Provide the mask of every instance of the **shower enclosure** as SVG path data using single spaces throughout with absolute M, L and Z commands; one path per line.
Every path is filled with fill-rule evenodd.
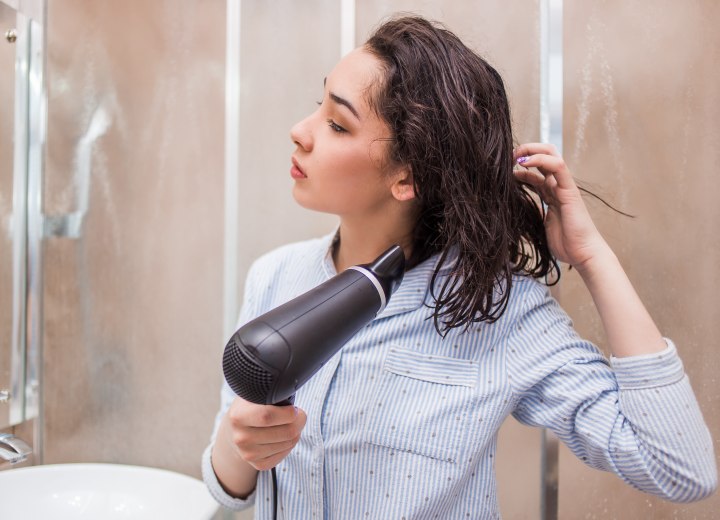
M 208 441 L 218 401 L 222 349 L 235 324 L 244 277 L 252 260 L 274 246 L 327 233 L 336 224 L 333 217 L 307 212 L 293 203 L 289 176 L 290 126 L 314 109 L 325 76 L 340 57 L 362 41 L 384 16 L 408 10 L 443 21 L 498 68 L 507 84 L 517 142 L 544 140 L 558 144 L 575 175 L 606 199 L 638 218 L 627 219 L 588 199 L 590 209 L 664 333 L 675 340 L 714 437 L 720 432 L 720 356 L 718 350 L 720 236 L 716 231 L 720 213 L 713 165 L 720 161 L 718 78 L 720 69 L 720 4 L 609 0 L 605 2 L 389 0 L 126 0 L 118 3 L 87 0 L 0 0 L 0 433 L 11 433 L 34 447 L 27 463 L 116 462 L 166 468 L 199 477 L 199 456 Z M 674 505 L 636 492 L 611 475 L 588 469 L 552 438 L 509 419 L 500 432 L 497 467 L 501 509 L 505 518 L 711 518 L 720 507 L 718 495 L 698 504 Z M 601 324 L 578 276 L 567 272 L 556 294 L 584 336 L 604 346 Z

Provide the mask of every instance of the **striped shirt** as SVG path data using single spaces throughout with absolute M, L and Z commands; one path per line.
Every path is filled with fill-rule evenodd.
M 453 329 L 443 338 L 434 330 L 429 285 L 437 259 L 432 258 L 410 270 L 382 313 L 359 332 L 297 392 L 296 405 L 307 413 L 307 423 L 296 448 L 277 466 L 279 519 L 499 519 L 494 468 L 498 429 L 510 413 L 522 423 L 550 428 L 581 460 L 592 467 L 613 472 L 635 488 L 676 501 L 693 501 L 713 493 L 717 480 L 712 441 L 672 341 L 662 353 L 607 360 L 595 346 L 577 336 L 569 319 L 543 284 L 524 276 L 514 279 L 508 309 L 496 323 L 481 323 L 464 332 Z M 332 234 L 323 238 L 285 246 L 261 257 L 249 270 L 240 325 L 336 275 L 330 254 Z M 227 495 L 216 480 L 210 461 L 212 442 L 203 455 L 203 476 L 212 494 L 224 506 L 238 510 L 256 504 L 255 518 L 270 519 L 272 507 L 272 485 L 269 472 L 260 472 L 256 491 L 244 501 Z M 235 396 L 225 383 L 215 428 Z

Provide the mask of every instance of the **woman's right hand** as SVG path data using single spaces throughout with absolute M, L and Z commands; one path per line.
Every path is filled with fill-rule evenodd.
M 230 440 L 239 456 L 250 465 L 258 470 L 267 470 L 273 468 L 288 455 L 298 442 L 302 431 L 306 423 L 307 417 L 304 411 L 293 406 L 258 405 L 237 397 L 230 406 L 225 418 L 230 429 Z

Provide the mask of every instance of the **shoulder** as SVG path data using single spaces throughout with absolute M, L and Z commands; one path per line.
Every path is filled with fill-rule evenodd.
M 512 285 L 506 313 L 508 321 L 517 323 L 526 320 L 530 317 L 548 317 L 553 314 L 556 318 L 558 312 L 567 317 L 552 294 L 548 286 L 537 279 L 527 276 L 515 275 L 512 280 Z
M 254 276 L 259 276 L 264 273 L 272 275 L 278 272 L 283 272 L 290 268 L 294 270 L 306 268 L 314 263 L 321 263 L 327 252 L 330 242 L 329 238 L 327 236 L 286 244 L 269 251 L 258 257 L 253 263 L 250 269 Z
M 594 344 L 582 338 L 573 327 L 572 320 L 551 293 L 549 287 L 537 280 L 527 277 L 521 277 L 513 287 L 514 294 L 511 298 L 516 304 L 508 329 L 506 354 L 508 364 L 518 374 L 538 374 L 542 376 L 568 363 L 587 363 L 593 361 L 606 362 L 603 355 Z
M 263 254 L 254 261 L 247 274 L 245 287 L 249 298 L 256 302 L 259 311 L 276 306 L 306 291 L 324 281 L 329 277 L 325 264 L 331 241 L 333 236 L 329 235 L 324 237 L 286 244 Z
M 552 294 L 549 287 L 540 281 L 526 276 L 514 278 L 508 310 L 508 340 L 518 352 L 536 349 L 546 354 L 549 348 L 581 341 L 573 326 L 572 320 Z
M 548 285 L 533 277 L 521 275 L 515 275 L 513 278 L 513 284 L 512 289 L 514 298 L 528 304 L 540 304 L 550 298 L 552 298 Z

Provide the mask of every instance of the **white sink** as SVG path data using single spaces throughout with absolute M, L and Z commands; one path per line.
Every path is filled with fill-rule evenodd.
M 7 520 L 51 519 L 55 520 L 86 519 L 117 520 L 210 520 L 218 510 L 218 506 L 201 481 L 178 473 L 145 467 L 111 464 L 59 464 L 37 466 L 0 471 L 0 519 Z

